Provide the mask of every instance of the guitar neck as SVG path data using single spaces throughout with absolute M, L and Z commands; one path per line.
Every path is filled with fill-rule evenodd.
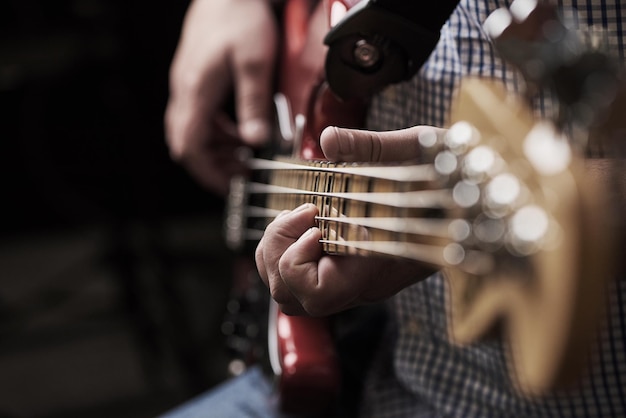
M 312 203 L 318 207 L 317 221 L 322 234 L 323 250 L 332 254 L 355 254 L 364 255 L 374 253 L 416 259 L 440 266 L 444 264 L 441 247 L 450 240 L 450 225 L 454 220 L 446 219 L 443 211 L 455 207 L 452 197 L 452 190 L 446 186 L 432 164 L 411 164 L 383 166 L 330 163 L 326 161 L 304 162 L 293 160 L 268 161 L 264 160 L 253 160 L 251 168 L 267 172 L 269 183 L 250 183 L 247 193 L 268 195 L 266 208 L 256 212 L 270 217 L 285 209 L 292 209 L 304 203 Z

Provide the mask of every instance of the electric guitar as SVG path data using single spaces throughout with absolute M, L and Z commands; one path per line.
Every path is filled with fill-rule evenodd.
M 250 159 L 250 168 L 264 180 L 234 180 L 230 213 L 236 219 L 252 219 L 263 225 L 282 209 L 292 209 L 307 201 L 318 205 L 322 247 L 327 254 L 396 257 L 414 260 L 444 271 L 449 292 L 450 339 L 460 344 L 471 344 L 496 330 L 508 342 L 511 374 L 522 393 L 536 394 L 566 383 L 578 375 L 597 326 L 606 283 L 600 279 L 611 276 L 612 236 L 605 209 L 610 206 L 604 188 L 585 172 L 583 154 L 569 143 L 561 124 L 535 118 L 525 100 L 506 92 L 498 83 L 471 79 L 464 80 L 455 101 L 446 137 L 420 138 L 423 156 L 420 160 L 389 165 L 331 163 L 324 161 L 316 139 L 326 125 L 357 127 L 362 123 L 364 102 L 339 102 L 328 89 L 318 71 L 304 71 L 305 83 L 293 81 L 303 57 L 310 58 L 306 45 L 317 45 L 317 53 L 324 52 L 317 42 L 308 43 L 304 34 L 322 13 L 305 0 L 293 0 L 286 3 L 282 94 L 276 99 L 283 140 L 297 142 L 295 155 L 268 160 Z M 273 311 L 269 337 L 282 405 L 286 411 L 316 414 L 323 410 L 339 392 L 338 361 L 325 319 L 289 317 Z M 511 33 L 542 20 L 559 23 L 558 17 L 540 6 L 522 20 L 498 21 L 493 35 L 497 42 L 504 42 Z M 229 231 L 234 243 L 245 241 L 245 225 Z M 355 4 L 341 2 L 346 11 Z M 522 67 L 529 54 L 515 64 Z M 527 79 L 540 84 L 547 79 Z M 350 116 L 338 121 L 337 116 Z

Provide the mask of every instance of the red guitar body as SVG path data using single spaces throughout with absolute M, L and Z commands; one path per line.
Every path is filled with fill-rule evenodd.
M 359 127 L 363 126 L 366 105 L 361 101 L 341 102 L 332 93 L 324 81 L 323 71 L 326 48 L 322 40 L 330 26 L 329 12 L 335 3 L 346 11 L 359 0 L 326 0 L 322 3 L 310 0 L 287 0 L 284 11 L 284 33 L 279 82 L 279 91 L 286 96 L 294 115 L 300 114 L 306 117 L 298 155 L 302 160 L 325 159 L 319 144 L 320 133 L 326 126 Z M 304 416 L 322 416 L 339 395 L 341 384 L 339 361 L 330 329 L 332 318 L 316 318 L 287 316 L 279 311 L 270 315 L 271 320 L 276 320 L 275 324 L 270 323 L 270 351 L 274 348 L 275 361 L 279 363 L 277 374 L 278 386 L 281 407 L 284 412 Z

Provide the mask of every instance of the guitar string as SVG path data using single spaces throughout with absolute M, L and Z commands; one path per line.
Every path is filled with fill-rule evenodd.
M 399 208 L 432 208 L 451 209 L 457 207 L 454 202 L 451 189 L 423 190 L 404 192 L 323 192 L 272 185 L 261 183 L 249 183 L 247 192 L 251 194 L 261 194 L 284 195 L 295 196 L 293 195 L 333 198 L 391 206 Z
M 346 241 L 321 239 L 320 244 L 346 248 L 347 252 L 341 253 L 350 255 L 351 249 L 356 256 L 359 250 L 369 253 L 374 253 L 408 259 L 421 262 L 440 267 L 453 266 L 457 269 L 473 275 L 481 275 L 490 270 L 494 263 L 493 255 L 484 251 L 468 250 L 458 244 L 452 244 L 444 246 L 425 244 L 390 241 Z
M 393 181 L 408 182 L 434 181 L 441 176 L 437 173 L 432 164 L 377 165 L 370 164 L 346 165 L 324 161 L 308 162 L 285 160 L 250 159 L 248 162 L 248 167 L 253 170 L 270 170 L 274 171 L 293 170 L 307 172 L 312 172 L 342 174 L 346 174 Z
M 483 251 L 469 250 L 457 244 L 452 244 L 444 246 L 406 242 L 390 241 L 359 241 L 353 240 L 349 241 L 322 239 L 318 241 L 327 248 L 326 252 L 342 255 L 362 255 L 374 253 L 399 258 L 403 258 L 421 262 L 440 267 L 445 267 L 453 265 L 458 269 L 470 274 L 477 275 L 483 274 L 490 269 L 494 262 L 492 254 Z M 247 229 L 246 233 L 248 238 L 257 241 L 263 236 L 263 230 Z M 328 251 L 330 247 L 335 249 L 332 251 Z
M 246 188 L 247 194 L 272 195 L 277 196 L 281 208 L 288 208 L 309 201 L 314 204 L 317 198 L 336 199 L 343 203 L 356 201 L 361 203 L 390 206 L 403 209 L 418 208 L 448 208 L 455 207 L 449 189 L 431 190 L 423 190 L 408 192 L 319 192 L 320 183 L 316 183 L 311 191 L 311 184 L 304 189 L 261 183 L 248 183 Z M 301 178 L 314 174 L 322 177 L 334 174 L 347 175 L 350 179 L 358 176 L 369 179 L 374 178 L 400 182 L 432 180 L 432 166 L 427 164 L 415 166 L 350 166 L 334 167 L 334 163 L 324 161 L 314 162 L 292 162 L 258 159 L 250 159 L 249 166 L 256 170 L 289 171 L 289 175 L 281 177 L 293 183 L 294 179 Z M 347 224 L 358 227 L 371 228 L 391 232 L 427 235 L 441 237 L 449 237 L 447 231 L 451 220 L 424 218 L 376 217 L 371 215 L 367 217 L 341 217 L 316 216 L 317 221 Z M 245 215 L 250 218 L 263 218 L 272 219 L 280 213 L 280 209 L 254 206 L 248 206 Z M 253 239 L 262 236 L 262 231 L 251 229 L 245 234 Z M 295 200 L 298 195 L 301 200 Z M 291 204 L 286 204 L 289 198 Z M 283 175 L 284 171 L 278 175 Z M 290 174 L 295 171 L 295 175 Z
M 325 237 L 320 240 L 327 252 L 342 254 L 366 252 L 410 259 L 441 267 L 453 264 L 460 264 L 456 267 L 474 274 L 489 263 L 490 255 L 477 250 L 467 250 L 460 245 L 452 242 L 444 246 L 406 241 L 406 235 L 424 236 L 451 239 L 450 226 L 456 219 L 444 219 L 388 216 L 382 217 L 316 216 L 316 220 L 328 226 L 328 222 L 403 234 L 405 239 L 401 241 L 359 240 L 335 240 Z M 355 201 L 368 204 L 390 206 L 402 209 L 441 209 L 456 208 L 450 189 L 424 190 L 404 192 L 328 192 L 252 182 L 247 185 L 247 193 L 254 194 L 283 196 L 283 202 L 296 197 L 311 198 L 311 203 L 317 198 L 338 199 L 343 202 Z M 322 177 L 335 174 L 402 182 L 421 182 L 437 180 L 438 176 L 431 164 L 396 166 L 344 166 L 338 167 L 331 163 L 323 161 L 309 163 L 254 159 L 248 165 L 254 170 L 264 170 L 297 172 L 295 176 L 285 177 L 291 182 L 300 175 L 318 174 Z M 250 206 L 247 209 L 247 217 L 272 219 L 282 211 L 278 209 Z M 263 235 L 263 230 L 250 228 L 246 230 L 246 239 L 259 240 Z M 455 256 L 446 255 L 454 247 Z
M 411 242 L 409 234 L 419 238 L 430 237 L 440 238 L 452 241 L 455 234 L 450 230 L 454 223 L 461 222 L 466 224 L 466 220 L 458 219 L 450 219 L 383 217 L 375 217 L 315 216 L 316 220 L 329 223 L 343 223 L 357 227 L 372 228 L 382 231 L 397 233 L 402 233 L 402 239 L 394 241 L 382 241 L 372 238 L 372 234 L 362 234 L 367 238 L 363 240 L 337 240 L 323 239 L 319 241 L 328 248 L 332 246 L 358 250 L 370 251 L 383 254 L 407 258 L 439 265 L 443 265 L 442 258 L 443 246 Z M 270 219 L 281 211 L 252 206 L 250 213 L 256 217 Z M 264 230 L 251 228 L 246 230 L 246 239 L 257 241 L 263 236 Z M 480 253 L 474 250 L 475 255 Z
M 337 217 L 323 216 L 317 216 L 315 220 L 347 224 L 360 227 L 371 228 L 393 232 L 398 232 L 417 235 L 424 235 L 445 238 L 450 238 L 450 225 L 456 220 L 451 220 L 411 217 L 407 218 L 395 217 L 349 217 L 341 216 Z
M 374 217 L 326 216 L 315 216 L 316 221 L 324 221 L 347 224 L 360 227 L 369 228 L 373 228 L 393 232 L 399 232 L 449 238 L 449 226 L 460 219 L 441 219 L 408 217 Z M 261 218 L 274 219 L 282 210 L 252 206 L 248 206 L 246 213 L 247 217 L 252 218 Z

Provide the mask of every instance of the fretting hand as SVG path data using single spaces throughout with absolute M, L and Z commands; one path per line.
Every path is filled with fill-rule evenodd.
M 406 287 L 428 276 L 433 270 L 416 262 L 378 257 L 336 256 L 323 254 L 320 242 L 321 232 L 316 226 L 317 207 L 311 204 L 306 204 L 292 211 L 284 211 L 268 226 L 255 254 L 257 266 L 262 279 L 268 287 L 273 298 L 287 314 L 319 316 L 329 315 L 355 306 L 384 300 Z M 377 132 L 341 129 L 332 127 L 325 130 L 321 137 L 321 145 L 326 157 L 332 161 L 361 161 L 384 162 L 408 160 L 419 156 L 418 134 L 435 128 L 419 126 L 402 130 L 387 132 Z

